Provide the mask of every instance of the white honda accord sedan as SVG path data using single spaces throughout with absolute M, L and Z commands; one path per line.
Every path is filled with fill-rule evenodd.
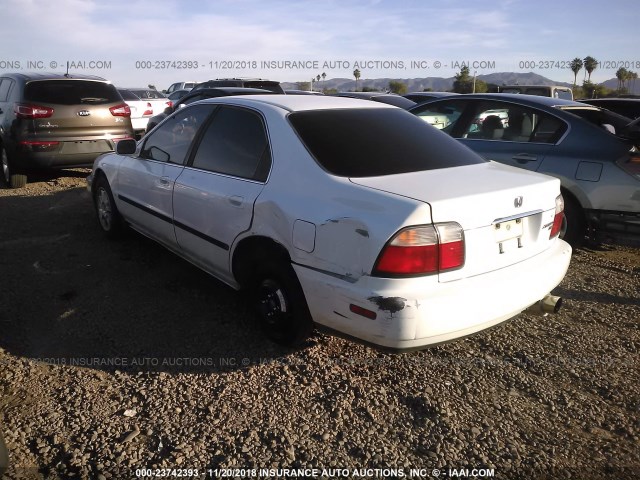
M 127 224 L 234 288 L 252 292 L 260 322 L 270 338 L 284 344 L 299 344 L 317 327 L 392 351 L 419 349 L 481 331 L 513 317 L 529 307 L 556 312 L 561 302 L 549 294 L 565 276 L 571 257 L 571 247 L 558 237 L 564 216 L 559 179 L 487 161 L 453 139 L 400 108 L 357 99 L 285 95 L 218 98 L 195 103 L 175 112 L 136 144 L 133 140 L 119 141 L 116 152 L 98 157 L 88 180 L 100 226 L 112 238 Z

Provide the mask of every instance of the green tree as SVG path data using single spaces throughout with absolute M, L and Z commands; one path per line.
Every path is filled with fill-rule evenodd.
M 408 89 L 407 85 L 405 83 L 398 81 L 390 81 L 389 84 L 389 90 L 393 93 L 400 94 L 398 95 L 403 95 L 407 93 Z
M 463 66 L 458 74 L 455 75 L 455 79 L 453 85 L 453 92 L 460 93 L 471 93 L 473 89 L 473 80 L 469 74 L 469 69 L 467 66 Z
M 579 95 L 579 98 L 600 98 L 604 97 L 608 95 L 610 91 L 603 85 L 599 84 L 595 84 L 587 80 L 583 82 L 581 94 L 576 93 L 576 95 Z
M 309 91 L 311 90 L 311 82 L 297 82 L 297 88 L 298 90 Z
M 361 73 L 359 69 L 355 69 L 353 72 L 353 75 L 355 79 L 355 90 L 357 93 L 358 89 L 358 80 L 360 79 L 361 75 Z
M 426 92 L 430 92 L 434 90 L 430 87 L 426 87 L 428 88 L 423 88 L 423 90 L 421 91 Z
M 584 58 L 584 67 L 588 76 L 588 82 L 592 81 L 590 80 L 592 72 L 596 69 L 598 65 L 598 62 L 594 57 L 588 56 Z
M 583 60 L 577 57 L 572 60 L 570 64 L 570 68 L 574 74 L 574 78 L 573 89 L 576 89 L 577 77 L 578 72 L 582 69 L 583 65 Z

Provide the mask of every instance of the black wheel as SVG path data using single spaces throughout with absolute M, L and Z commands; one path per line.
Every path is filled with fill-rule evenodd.
M 585 238 L 586 228 L 586 222 L 584 212 L 582 208 L 571 196 L 564 194 L 564 207 L 565 223 L 563 226 L 560 236 L 572 246 L 577 247 L 583 244 Z
M 106 177 L 101 175 L 96 178 L 93 189 L 94 197 L 94 204 L 96 211 L 98 221 L 106 236 L 110 238 L 116 238 L 122 233 L 123 227 L 123 220 L 116 207 L 111 190 Z
M 11 162 L 5 149 L 2 146 L 1 150 L 2 178 L 6 186 L 12 188 L 21 188 L 25 186 L 27 182 L 27 176 L 23 174 L 17 173 L 14 172 Z
M 269 262 L 260 266 L 254 278 L 253 296 L 258 316 L 262 329 L 271 340 L 279 344 L 289 346 L 297 346 L 304 342 L 310 335 L 313 329 L 313 322 L 302 289 L 291 265 L 283 260 L 279 263 Z

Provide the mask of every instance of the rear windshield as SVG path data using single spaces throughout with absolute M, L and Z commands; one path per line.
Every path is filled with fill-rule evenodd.
M 156 90 L 148 89 L 130 89 L 130 91 L 141 99 L 161 99 L 166 98 L 164 95 Z
M 295 112 L 288 116 L 290 122 L 310 152 L 324 169 L 337 176 L 350 177 L 372 177 L 484 163 L 485 160 L 457 141 L 411 114 L 401 110 L 388 108 L 389 109 L 342 109 Z
M 124 101 L 139 101 L 140 99 L 135 95 L 131 92 L 127 90 L 118 90 L 122 97 Z
M 43 81 L 33 81 L 28 83 L 25 87 L 25 100 L 41 103 L 64 105 L 87 104 L 104 104 L 122 102 L 120 95 L 114 86 L 104 82 L 80 80 L 45 80 Z
M 605 124 L 611 125 L 614 127 L 616 134 L 621 133 L 624 128 L 632 121 L 630 118 L 620 115 L 605 109 L 565 107 L 564 110 L 580 117 L 596 125 L 601 127 Z

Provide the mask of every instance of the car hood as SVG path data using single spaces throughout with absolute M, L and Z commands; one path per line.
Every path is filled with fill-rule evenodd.
M 530 212 L 551 210 L 555 208 L 555 199 L 560 193 L 560 181 L 552 177 L 492 162 L 487 163 L 378 177 L 354 178 L 349 179 L 353 183 L 386 192 L 403 196 L 427 203 L 431 206 L 433 223 L 453 221 L 457 222 L 466 230 L 483 227 L 493 224 L 497 220 Z M 515 201 L 522 196 L 522 202 Z

